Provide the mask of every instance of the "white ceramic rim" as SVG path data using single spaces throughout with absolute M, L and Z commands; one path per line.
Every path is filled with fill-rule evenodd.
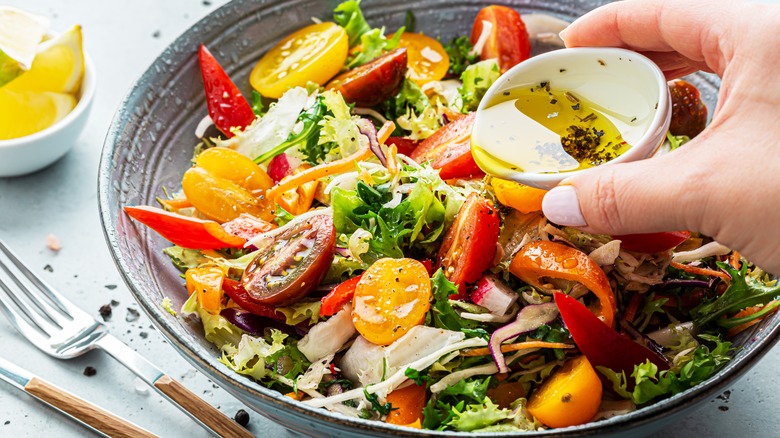
M 602 165 L 608 165 L 617 163 L 635 161 L 652 156 L 658 149 L 663 142 L 656 145 L 647 145 L 651 136 L 666 123 L 667 127 L 670 120 L 671 100 L 666 79 L 662 71 L 652 60 L 637 52 L 621 48 L 603 47 L 584 47 L 580 48 L 568 48 L 551 51 L 532 57 L 513 67 L 501 76 L 488 90 L 479 105 L 477 111 L 483 110 L 492 95 L 498 92 L 512 76 L 536 63 L 545 62 L 578 53 L 588 53 L 601 54 L 609 52 L 639 61 L 637 64 L 644 66 L 654 76 L 658 92 L 658 105 L 651 123 L 636 145 L 618 157 Z M 531 186 L 530 181 L 538 182 L 537 187 L 551 187 L 568 178 L 590 169 L 579 170 L 559 173 L 537 173 L 513 172 L 512 175 L 521 175 Z M 511 175 L 497 175 L 502 178 L 510 178 Z M 652 150 L 647 149 L 652 146 Z
M 44 138 L 55 135 L 79 117 L 89 106 L 95 95 L 97 80 L 95 67 L 90 56 L 84 51 L 84 73 L 77 103 L 73 110 L 62 119 L 45 129 L 36 133 L 14 139 L 0 140 L 0 148 L 24 146 L 38 141 Z

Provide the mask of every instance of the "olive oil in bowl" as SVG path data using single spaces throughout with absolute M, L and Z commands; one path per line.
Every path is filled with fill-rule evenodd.
M 487 102 L 476 122 L 472 135 L 472 152 L 476 161 L 486 172 L 499 176 L 512 172 L 535 173 L 561 173 L 585 169 L 609 162 L 631 149 L 632 141 L 638 141 L 645 132 L 652 121 L 652 111 L 648 108 L 632 108 L 630 113 L 619 113 L 586 99 L 575 90 L 556 89 L 549 81 L 532 85 L 520 86 L 503 91 Z

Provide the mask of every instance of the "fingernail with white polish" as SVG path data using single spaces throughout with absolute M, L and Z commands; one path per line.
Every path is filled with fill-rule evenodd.
M 548 220 L 559 225 L 580 227 L 588 225 L 587 224 L 580 208 L 577 194 L 574 186 L 560 186 L 554 188 L 545 195 L 542 205 L 543 211 Z
M 568 28 L 564 28 L 560 33 L 559 31 L 559 37 L 565 44 L 565 35 L 567 31 Z

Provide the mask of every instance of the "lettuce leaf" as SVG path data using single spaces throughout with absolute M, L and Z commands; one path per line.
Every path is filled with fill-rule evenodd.
M 319 321 L 321 301 L 319 300 L 303 300 L 286 307 L 277 307 L 276 311 L 283 313 L 286 318 L 285 324 L 293 326 L 308 320 L 310 324 L 315 324 Z
M 399 28 L 389 40 L 385 35 L 385 27 L 380 28 L 375 28 L 361 35 L 360 39 L 361 41 L 360 45 L 361 49 L 353 58 L 347 60 L 347 68 L 354 68 L 365 64 L 383 55 L 384 53 L 394 49 L 398 46 L 401 36 L 405 29 L 404 27 Z
M 354 48 L 360 41 L 360 37 L 365 33 L 371 30 L 371 26 L 366 21 L 360 8 L 360 0 L 349 0 L 338 5 L 333 12 L 334 21 L 339 25 L 345 29 L 349 39 L 349 46 Z
M 169 256 L 172 262 L 179 270 L 183 272 L 190 268 L 194 268 L 207 261 L 207 257 L 199 250 L 191 249 L 186 249 L 179 246 L 174 246 L 163 249 L 163 253 Z
M 512 417 L 512 412 L 508 409 L 503 409 L 494 404 L 489 397 L 485 397 L 483 403 L 468 405 L 461 413 L 456 410 L 455 416 L 450 423 L 450 426 L 459 431 L 471 431 L 484 428 L 498 422 Z
M 480 327 L 480 323 L 476 321 L 462 318 L 456 313 L 449 301 L 449 296 L 458 294 L 458 290 L 457 286 L 446 278 L 442 269 L 438 269 L 434 274 L 431 280 L 432 284 L 432 292 L 434 299 L 430 311 L 432 324 L 436 327 L 456 331 L 461 331 L 464 329 L 475 329 Z
M 214 315 L 202 309 L 197 299 L 198 294 L 193 293 L 183 305 L 180 312 L 185 317 L 195 315 L 199 317 L 203 327 L 206 340 L 214 344 L 218 348 L 222 349 L 227 346 L 234 346 L 238 344 L 245 333 L 219 314 Z
M 461 76 L 462 86 L 459 90 L 463 103 L 462 113 L 476 110 L 480 102 L 487 90 L 498 78 L 500 74 L 500 70 L 496 59 L 489 59 L 471 65 L 466 68 Z

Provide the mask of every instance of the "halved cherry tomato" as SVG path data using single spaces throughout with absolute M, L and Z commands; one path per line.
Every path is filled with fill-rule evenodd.
M 616 301 L 608 280 L 602 269 L 586 254 L 572 247 L 550 241 L 535 241 L 527 244 L 518 251 L 513 258 L 509 268 L 511 273 L 532 286 L 542 288 L 544 278 L 557 278 L 580 283 L 594 293 L 599 300 L 599 309 L 597 315 L 601 317 L 607 326 L 613 327 L 616 308 Z
M 362 276 L 362 273 L 361 275 L 354 277 L 343 282 L 338 285 L 325 296 L 321 299 L 320 316 L 331 316 L 335 314 L 343 308 L 343 306 L 352 300 L 356 289 L 357 284 Z
M 391 136 L 384 142 L 388 147 L 392 145 L 396 145 L 398 153 L 409 156 L 410 156 L 420 143 L 420 141 L 414 140 L 404 137 L 399 137 Z
M 413 384 L 403 388 L 395 390 L 388 394 L 386 400 L 392 407 L 392 411 L 387 415 L 386 422 L 392 424 L 413 427 L 413 425 L 422 420 L 423 409 L 426 403 L 426 386 Z
M 412 153 L 410 157 L 418 163 L 429 161 L 434 169 L 439 169 L 441 178 L 445 180 L 455 178 L 478 177 L 485 175 L 477 165 L 472 156 L 470 143 L 471 133 L 475 118 L 475 112 L 470 114 L 453 121 L 438 130 L 432 135 L 423 141 Z
M 385 258 L 377 261 L 366 270 L 357 284 L 352 303 L 352 316 L 355 327 L 360 334 L 370 342 L 379 345 L 389 345 L 409 331 L 412 327 L 424 323 L 425 315 L 430 308 L 431 286 L 430 278 L 425 268 L 419 261 L 411 259 L 395 259 Z
M 485 20 L 491 24 L 492 28 L 480 55 L 482 60 L 497 58 L 502 73 L 530 57 L 531 45 L 527 31 L 519 13 L 515 10 L 505 6 L 494 5 L 483 8 L 477 15 L 473 27 L 471 37 L 472 44 L 476 44 L 483 30 Z
M 188 269 L 185 273 L 186 284 L 189 294 L 197 293 L 198 302 L 204 310 L 212 314 L 218 314 L 222 309 L 222 299 L 223 295 L 222 288 L 223 281 L 226 275 L 225 270 L 216 264 L 208 264 L 193 268 Z
M 201 43 L 199 51 L 199 60 L 209 115 L 217 128 L 229 138 L 234 135 L 230 128 L 243 129 L 254 121 L 256 117 L 247 101 L 217 61 L 205 46 Z
M 256 302 L 243 287 L 240 282 L 229 278 L 224 278 L 222 285 L 222 289 L 229 298 L 243 309 L 253 314 L 282 321 L 286 319 L 283 313 L 277 312 L 275 307 L 269 305 Z
M 621 241 L 621 248 L 631 251 L 649 253 L 653 253 L 665 251 L 675 248 L 689 238 L 692 234 L 688 231 L 676 231 L 672 232 L 664 232 L 641 234 L 617 235 L 612 236 L 612 238 Z
M 592 419 L 598 411 L 602 399 L 603 389 L 600 378 L 585 356 L 579 356 L 565 363 L 561 368 L 556 371 L 531 395 L 527 405 L 527 411 L 537 419 L 547 426 L 557 428 L 583 424 Z
M 228 232 L 216 222 L 182 215 L 166 211 L 155 207 L 145 206 L 125 206 L 124 209 L 127 214 L 152 229 L 175 245 L 190 249 L 209 249 L 238 248 L 244 245 L 246 239 Z
M 491 201 L 472 192 L 464 202 L 444 238 L 437 256 L 436 268 L 442 268 L 446 277 L 457 286 L 461 295 L 465 292 L 466 284 L 477 281 L 491 265 L 494 257 L 498 240 L 500 221 L 495 207 Z
M 513 208 L 523 213 L 530 213 L 542 210 L 542 200 L 548 191 L 528 186 L 515 182 L 494 177 L 490 179 L 490 184 L 498 201 L 502 204 Z
M 207 217 L 222 223 L 229 221 L 245 213 L 267 220 L 273 220 L 273 216 L 267 205 L 234 182 L 213 175 L 201 167 L 195 166 L 185 172 L 182 181 L 182 188 L 187 198 L 197 210 Z
M 400 90 L 407 68 L 407 51 L 404 47 L 393 50 L 370 62 L 361 66 L 343 73 L 335 78 L 326 85 L 326 89 L 333 89 L 339 91 L 347 103 L 353 103 L 359 106 L 366 107 L 374 106 L 397 94 Z
M 222 225 L 223 229 L 232 235 L 240 237 L 246 240 L 250 240 L 258 235 L 269 231 L 277 227 L 275 224 L 260 219 L 247 214 L 244 214 Z
M 336 233 L 332 218 L 326 215 L 316 215 L 302 221 L 278 235 L 272 241 L 259 250 L 258 254 L 245 270 L 241 281 L 243 286 L 252 298 L 259 303 L 277 306 L 284 306 L 295 302 L 307 295 L 312 289 L 318 285 L 326 273 L 334 257 L 336 237 Z
M 264 191 L 273 186 L 273 182 L 269 175 L 252 160 L 246 156 L 232 149 L 221 147 L 214 147 L 205 150 L 196 157 L 195 164 L 204 169 L 214 176 L 226 179 L 235 183 L 247 190 L 254 193 Z
M 705 129 L 707 120 L 707 108 L 702 101 L 699 90 L 692 84 L 683 80 L 677 79 L 668 83 L 672 100 L 672 115 L 669 130 L 673 135 L 683 135 L 694 138 Z
M 402 47 L 407 49 L 408 62 L 408 68 L 407 77 L 415 82 L 419 85 L 423 85 L 428 82 L 441 80 L 446 74 L 450 64 L 448 55 L 439 41 L 423 34 L 417 33 L 404 32 L 401 36 L 398 47 Z
M 325 22 L 305 27 L 283 39 L 262 57 L 251 72 L 250 81 L 252 87 L 265 97 L 278 98 L 291 87 L 304 86 L 309 82 L 323 85 L 340 71 L 346 60 L 349 48 L 347 33 L 343 28 L 332 22 Z
M 500 383 L 494 388 L 488 389 L 486 395 L 492 399 L 499 407 L 507 409 L 511 408 L 511 404 L 515 402 L 519 398 L 527 396 L 522 382 L 517 381 L 513 382 L 507 382 L 505 381 Z

